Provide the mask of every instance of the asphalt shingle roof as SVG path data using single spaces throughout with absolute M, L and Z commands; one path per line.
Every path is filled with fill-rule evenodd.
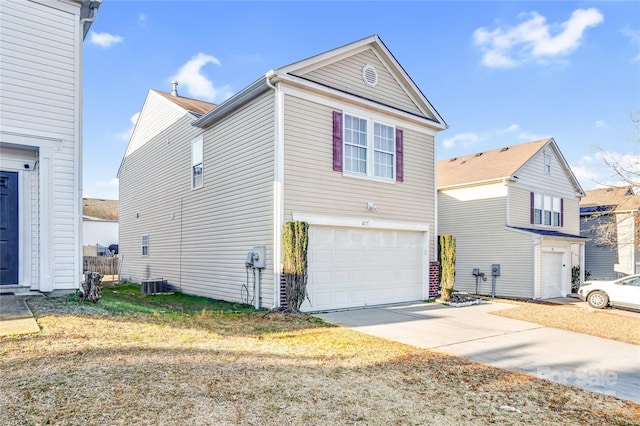
M 204 114 L 216 107 L 218 105 L 200 100 L 179 96 L 174 96 L 169 93 L 153 89 L 150 89 L 160 95 L 166 98 L 184 109 L 188 111 L 196 114 L 199 116 Z
M 511 177 L 537 152 L 550 142 L 552 137 L 539 140 L 458 157 L 451 158 L 438 161 L 437 165 L 438 187 L 446 187 L 478 182 L 482 182 Z

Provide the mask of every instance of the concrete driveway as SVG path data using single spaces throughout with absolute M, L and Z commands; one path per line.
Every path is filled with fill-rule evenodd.
M 422 303 L 313 314 L 327 322 L 351 328 L 368 334 L 419 347 L 466 358 L 503 368 L 518 370 L 559 383 L 580 387 L 640 403 L 640 346 L 633 345 L 597 337 L 541 326 L 537 324 L 491 315 L 489 312 L 515 307 L 511 304 L 484 302 L 478 305 L 459 307 Z

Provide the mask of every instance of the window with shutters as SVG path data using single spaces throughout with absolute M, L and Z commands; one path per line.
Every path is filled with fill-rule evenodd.
M 403 181 L 402 164 L 402 131 L 389 124 L 383 123 L 372 118 L 359 116 L 352 114 L 334 112 L 334 170 L 341 171 L 346 175 L 366 177 L 391 181 Z
M 531 208 L 531 223 L 535 225 L 540 225 L 558 227 L 563 226 L 563 200 L 559 197 L 537 193 L 532 193 Z

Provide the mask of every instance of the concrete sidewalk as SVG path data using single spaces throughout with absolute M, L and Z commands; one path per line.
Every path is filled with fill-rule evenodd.
M 580 387 L 640 403 L 640 346 L 615 341 L 568 331 L 545 327 L 532 323 L 491 315 L 492 311 L 507 309 L 516 306 L 504 303 L 484 302 L 478 305 L 459 307 L 423 303 L 314 314 L 329 323 L 345 326 L 372 335 L 418 347 L 462 357 L 503 368 L 517 370 L 559 383 Z
M 27 296 L 5 295 L 0 295 L 0 336 L 15 335 L 21 334 L 36 333 L 41 331 L 32 313 L 27 305 L 25 300 Z

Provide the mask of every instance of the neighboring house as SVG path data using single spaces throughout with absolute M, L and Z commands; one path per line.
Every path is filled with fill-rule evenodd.
M 97 252 L 105 252 L 111 244 L 118 244 L 118 200 L 111 200 L 88 198 L 83 198 L 83 216 L 82 229 L 83 247 L 90 247 Z
M 1 260 L 0 285 L 3 291 L 37 290 L 43 292 L 77 290 L 82 279 L 81 203 L 82 195 L 82 44 L 100 5 L 100 1 L 44 0 L 1 0 L 0 5 L 0 205 L 2 211 L 0 228 Z
M 120 187 L 120 252 L 124 257 L 122 275 L 138 281 L 163 278 L 184 292 L 231 301 L 247 301 L 263 308 L 282 307 L 282 231 L 285 221 L 298 220 L 309 222 L 308 275 L 309 299 L 301 309 L 311 311 L 426 299 L 429 295 L 432 262 L 436 259 L 435 136 L 446 124 L 380 39 L 375 35 L 269 72 L 206 114 L 185 104 L 195 101 L 150 90 L 119 171 Z M 265 269 L 246 269 L 247 253 L 265 251 Z
M 553 138 L 536 141 L 438 161 L 438 233 L 454 235 L 456 242 L 455 289 L 479 294 L 531 299 L 563 297 L 571 292 L 571 274 L 573 266 L 582 266 L 584 259 L 584 238 L 580 237 L 579 202 L 584 193 Z M 492 275 L 492 265 L 498 265 L 497 276 Z M 485 273 L 486 282 L 476 274 Z
M 591 279 L 609 280 L 636 273 L 640 273 L 640 194 L 635 187 L 628 186 L 586 190 L 586 197 L 582 199 L 580 204 L 581 222 L 581 235 L 588 238 L 585 250 L 585 268 L 590 274 Z

